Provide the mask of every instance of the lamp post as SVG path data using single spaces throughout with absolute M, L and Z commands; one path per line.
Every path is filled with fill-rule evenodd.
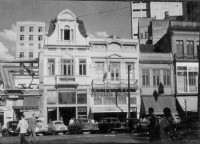
M 187 118 L 187 100 L 186 99 L 184 100 L 185 104 L 185 112 Z
M 130 73 L 131 65 L 128 65 L 128 118 L 130 118 Z

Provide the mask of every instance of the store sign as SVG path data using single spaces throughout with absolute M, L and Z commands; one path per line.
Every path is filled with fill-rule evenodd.
M 15 98 L 19 98 L 19 96 L 17 95 L 9 95 L 8 99 L 9 98 L 14 99 Z
M 77 79 L 73 76 L 57 76 L 57 84 L 75 84 L 76 80 Z

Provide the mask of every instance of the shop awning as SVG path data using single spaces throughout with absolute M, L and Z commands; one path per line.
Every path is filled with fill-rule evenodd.
M 197 112 L 197 108 L 198 96 L 178 96 L 176 97 L 180 105 L 184 112 L 186 109 L 187 106 L 187 111 L 196 112 Z
M 165 107 L 169 107 L 170 108 L 172 113 L 175 114 L 177 114 L 175 102 L 175 98 L 173 96 L 169 95 L 162 95 L 158 96 L 157 102 L 154 97 L 155 96 L 149 95 L 145 95 L 147 96 L 142 96 L 142 97 L 141 101 L 142 100 L 141 104 L 142 110 L 141 108 L 141 113 L 148 114 L 148 108 L 150 108 L 150 107 L 154 108 L 154 113 L 157 114 L 163 114 L 163 110 Z
M 128 107 L 126 106 L 120 106 L 118 107 L 114 106 L 110 107 L 112 106 L 108 107 L 91 107 L 92 113 L 103 113 L 118 112 L 128 112 Z

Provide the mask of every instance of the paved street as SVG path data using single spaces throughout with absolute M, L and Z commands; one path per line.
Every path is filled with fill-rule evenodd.
M 121 143 L 148 143 L 148 138 L 143 136 L 137 136 L 131 133 L 127 134 L 113 133 L 115 134 L 88 134 L 70 135 L 56 135 L 42 136 L 38 136 L 39 140 L 40 140 L 40 144 L 70 144 L 77 143 L 82 144 L 91 143 L 89 144 L 96 143 Z M 1 137 L 1 144 L 19 144 L 19 137 Z

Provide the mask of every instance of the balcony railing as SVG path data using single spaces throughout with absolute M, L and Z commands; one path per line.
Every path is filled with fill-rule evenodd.
M 92 89 L 95 90 L 108 90 L 113 91 L 117 90 L 122 91 L 127 91 L 128 89 L 128 80 L 126 79 L 121 79 L 113 81 L 114 80 L 109 79 L 104 81 L 101 79 L 94 79 L 92 82 Z M 138 87 L 138 80 L 130 80 L 130 89 L 131 91 L 135 91 Z
M 190 60 L 197 60 L 198 58 L 197 54 L 192 55 L 184 54 L 175 54 L 175 59 L 179 59 Z

